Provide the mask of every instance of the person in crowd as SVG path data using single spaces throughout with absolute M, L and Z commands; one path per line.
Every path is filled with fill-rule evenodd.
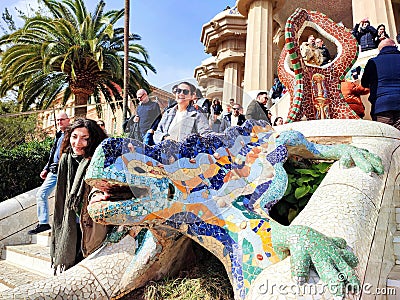
M 307 42 L 303 42 L 300 47 L 300 51 L 303 59 L 306 63 L 313 65 L 319 66 L 322 64 L 323 58 L 321 52 L 317 47 L 315 43 L 315 36 L 311 35 L 307 37 Z
M 230 100 L 229 98 L 229 103 L 226 107 L 226 112 L 224 112 L 223 116 L 224 115 L 228 114 L 232 112 L 232 106 L 235 102 L 235 101 L 232 97 Z
M 103 120 L 99 119 L 98 121 L 97 119 L 97 123 L 96 121 L 97 125 L 98 125 L 102 128 L 105 133 L 107 134 L 107 132 L 105 126 L 105 122 Z
M 390 37 L 389 36 L 386 32 L 384 24 L 380 24 L 377 28 L 377 34 L 374 39 L 374 41 L 377 49 L 377 46 L 378 48 L 380 42 L 385 39 Z
M 241 107 L 241 105 L 236 103 L 234 103 L 232 107 L 232 112 L 224 116 L 224 119 L 228 122 L 229 126 L 240 126 L 246 121 L 246 117 L 242 114 L 240 113 Z
M 374 39 L 377 35 L 377 31 L 374 27 L 370 25 L 370 20 L 369 22 L 368 18 L 364 18 L 358 23 L 354 26 L 352 33 L 353 35 L 356 39 L 360 46 L 361 50 L 361 51 L 365 51 L 369 50 L 374 49 L 377 47 L 374 41 Z
M 347 80 L 341 83 L 341 92 L 345 100 L 353 111 L 362 119 L 365 115 L 365 108 L 363 103 L 361 99 L 361 95 L 367 95 L 370 89 L 362 87 L 360 83 L 359 76 L 361 71 L 361 67 L 359 66 L 351 71 L 352 76 L 352 80 Z
M 107 137 L 104 131 L 97 124 L 95 120 L 79 118 L 65 131 L 65 136 L 61 146 L 61 155 L 58 173 L 58 179 L 55 196 L 55 203 L 53 219 L 53 224 L 50 249 L 52 264 L 56 274 L 58 267 L 61 272 L 71 267 L 98 248 L 103 241 L 107 233 L 107 226 L 93 222 L 88 213 L 87 209 L 90 187 L 85 183 L 84 178 L 91 159 L 97 146 Z
M 152 127 L 148 130 L 143 138 L 143 143 L 151 146 L 154 145 L 155 145 L 154 138 L 154 133 L 156 130 L 161 120 L 162 116 L 162 113 L 153 123 L 151 126 Z M 168 101 L 168 106 L 164 109 L 163 113 L 164 112 L 173 107 L 177 105 L 177 102 L 173 99 L 169 99 L 172 101 Z M 178 85 L 175 85 L 172 90 L 174 92 L 175 92 Z
M 269 99 L 268 94 L 266 91 L 262 91 L 257 94 L 257 95 L 256 99 L 251 101 L 248 106 L 246 112 L 246 119 L 263 120 L 268 121 L 271 125 L 268 115 L 269 110 L 267 109 L 265 105 L 266 105 Z
M 373 120 L 391 125 L 400 130 L 400 103 L 399 99 L 400 91 L 400 52 L 397 48 L 395 43 L 391 38 L 386 38 L 380 42 L 378 48 L 380 52 L 376 57 L 369 59 L 365 67 L 361 81 L 361 85 L 370 89 L 370 93 L 369 100 L 372 104 L 371 109 L 371 116 Z
M 283 118 L 281 117 L 276 117 L 274 121 L 273 126 L 276 126 L 283 125 Z
M 223 111 L 223 110 L 220 100 L 218 98 L 214 98 L 213 103 L 211 109 L 214 115 L 215 114 L 221 115 Z
M 315 44 L 317 48 L 321 52 L 323 60 L 322 58 L 322 61 L 321 66 L 324 65 L 329 64 L 327 63 L 331 62 L 331 57 L 330 53 L 328 49 L 324 43 L 324 41 L 320 38 L 316 38 L 315 40 Z
M 129 137 L 137 139 L 142 141 L 145 134 L 150 128 L 153 123 L 161 113 L 161 111 L 158 103 L 154 101 L 151 101 L 145 89 L 139 89 L 136 94 L 139 104 L 137 108 L 136 114 L 132 116 L 128 121 L 123 124 L 124 132 L 129 132 Z
M 52 147 L 50 151 L 50 155 L 47 163 L 42 171 L 41 170 L 40 176 L 44 181 L 40 187 L 36 195 L 37 209 L 37 213 L 39 224 L 33 229 L 28 231 L 28 234 L 33 235 L 51 229 L 49 222 L 48 199 L 50 195 L 54 190 L 56 186 L 57 180 L 58 164 L 60 157 L 60 149 L 62 141 L 64 137 L 64 133 L 70 123 L 70 120 L 68 116 L 65 112 L 59 112 L 56 116 L 56 122 L 59 129 L 56 134 L 56 136 Z
M 282 96 L 282 94 L 284 87 L 277 76 L 274 77 L 274 82 L 269 94 L 269 98 L 270 97 L 273 104 L 277 103 Z
M 267 116 L 269 124 L 272 124 L 272 113 L 269 109 L 267 112 Z
M 210 127 L 212 131 L 218 133 L 222 133 L 224 130 L 230 126 L 229 121 L 227 120 L 223 117 L 221 117 L 221 111 L 217 111 L 211 116 L 210 121 Z
M 195 86 L 188 82 L 181 82 L 177 87 L 175 91 L 175 98 L 177 105 L 166 110 L 162 117 L 157 129 L 154 134 L 154 142 L 157 144 L 164 140 L 169 139 L 177 141 L 181 141 L 189 135 L 193 133 L 204 134 L 211 132 L 206 116 L 201 112 L 195 109 L 191 103 L 196 90 Z
M 194 97 L 194 103 L 200 108 L 201 108 L 206 115 L 206 116 L 208 119 L 211 113 L 211 104 L 209 99 L 203 97 L 202 92 L 197 87 Z

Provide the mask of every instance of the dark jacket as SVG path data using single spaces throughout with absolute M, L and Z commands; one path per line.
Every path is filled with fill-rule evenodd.
M 243 114 L 239 114 L 238 119 L 238 124 L 236 125 L 241 126 L 246 120 L 246 119 L 244 115 Z M 229 126 L 231 126 L 231 119 L 232 113 L 228 113 L 230 114 L 227 114 L 223 117 L 229 122 Z
M 359 24 L 356 24 L 352 32 L 353 36 L 354 36 L 361 47 L 361 51 L 364 51 L 377 48 L 374 39 L 375 38 L 377 34 L 377 30 L 373 27 L 369 25 L 364 29 L 362 27 L 359 31 Z
M 370 93 L 369 100 L 372 104 L 371 111 L 372 115 L 383 112 L 393 110 L 400 111 L 400 52 L 396 46 L 387 46 L 382 48 L 380 52 L 376 57 L 369 59 L 365 67 L 361 82 L 362 86 L 370 88 Z
M 223 110 L 222 105 L 218 104 L 214 105 L 212 105 L 211 109 L 215 115 L 216 113 L 217 115 L 222 114 Z
M 57 132 L 55 138 L 53 145 L 50 151 L 50 155 L 47 163 L 43 169 L 44 170 L 48 171 L 46 172 L 50 172 L 50 171 L 56 174 L 57 173 L 57 169 L 58 161 L 56 165 L 54 162 L 54 159 L 57 149 L 58 140 L 60 139 L 63 133 L 61 130 Z
M 124 131 L 125 132 L 130 133 L 128 137 L 136 139 L 142 141 L 145 134 L 149 130 L 156 119 L 161 115 L 161 111 L 158 103 L 150 100 L 145 103 L 141 103 L 137 108 L 137 115 L 140 117 L 139 122 L 134 122 L 135 115 L 132 115 L 129 119 L 124 122 L 122 126 Z
M 376 36 L 375 36 L 374 40 L 376 47 L 376 49 L 379 45 L 379 44 L 381 41 L 380 37 L 378 35 Z M 390 38 L 388 34 L 385 32 L 384 32 L 383 36 L 386 38 Z
M 330 53 L 328 49 L 325 45 L 321 45 L 323 46 L 318 48 L 320 50 L 323 57 L 323 61 L 321 65 L 324 65 L 330 62 L 331 61 L 331 57 Z
M 267 115 L 267 109 L 264 107 L 263 109 L 263 105 L 256 100 L 252 100 L 248 106 L 246 112 L 246 116 L 245 114 L 246 119 L 263 120 L 268 121 L 270 125 L 271 123 Z

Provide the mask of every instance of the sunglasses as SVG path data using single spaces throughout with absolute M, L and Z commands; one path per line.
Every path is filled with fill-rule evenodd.
M 181 89 L 177 88 L 175 91 L 175 94 L 179 94 L 183 93 L 185 95 L 189 95 L 190 91 L 191 90 L 185 89 Z
M 105 126 L 105 124 L 101 123 L 96 123 L 100 126 Z
M 233 108 L 233 110 L 240 110 L 240 108 Z

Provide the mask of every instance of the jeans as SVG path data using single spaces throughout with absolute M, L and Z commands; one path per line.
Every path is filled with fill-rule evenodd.
M 55 188 L 57 181 L 57 174 L 51 173 L 53 172 L 48 172 L 47 176 L 38 191 L 36 195 L 37 207 L 37 212 L 39 223 L 40 224 L 49 224 L 48 200 L 48 198 Z

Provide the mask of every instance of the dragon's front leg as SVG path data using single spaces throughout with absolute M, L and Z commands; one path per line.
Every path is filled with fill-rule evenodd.
M 307 140 L 303 134 L 294 130 L 282 131 L 277 138 L 277 143 L 284 145 L 287 147 L 290 154 L 294 154 L 302 157 L 309 158 L 318 159 L 339 160 L 340 165 L 347 168 L 355 165 L 363 171 L 367 173 L 374 172 L 378 174 L 383 174 L 384 171 L 381 159 L 376 155 L 368 151 L 368 150 L 345 144 L 331 145 L 324 145 L 313 143 Z
M 314 266 L 319 276 L 328 287 L 332 294 L 340 297 L 344 295 L 346 287 L 352 291 L 357 291 L 361 286 L 354 269 L 358 263 L 358 259 L 347 247 L 346 240 L 339 238 L 331 238 L 309 227 L 299 225 L 283 226 L 271 220 L 270 224 L 272 232 L 271 236 L 273 247 L 276 253 L 283 259 L 290 254 L 291 258 L 291 274 L 295 282 L 301 285 L 307 282 L 311 266 Z

